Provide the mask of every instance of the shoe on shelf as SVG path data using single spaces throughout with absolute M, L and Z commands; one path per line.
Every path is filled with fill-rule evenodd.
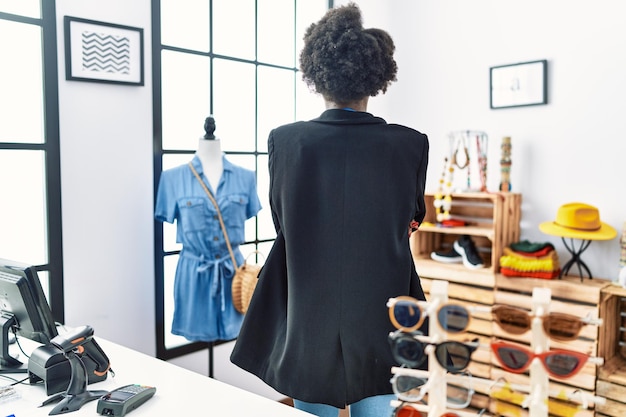
M 454 242 L 453 246 L 456 251 L 461 255 L 463 264 L 466 267 L 470 269 L 476 269 L 483 268 L 484 264 L 482 259 L 478 252 L 474 243 L 468 235 L 464 235 Z
M 463 260 L 462 256 L 453 248 L 448 251 L 437 251 L 431 252 L 431 259 L 439 262 L 446 263 L 461 263 Z

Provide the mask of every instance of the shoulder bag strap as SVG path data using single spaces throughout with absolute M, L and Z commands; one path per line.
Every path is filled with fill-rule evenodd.
M 192 171 L 194 175 L 200 184 L 215 207 L 218 217 L 225 239 L 230 255 L 232 259 L 233 265 L 236 270 L 237 264 L 235 256 L 230 243 L 229 239 L 223 219 L 218 205 L 215 199 L 208 188 L 195 169 L 191 161 L 188 164 Z

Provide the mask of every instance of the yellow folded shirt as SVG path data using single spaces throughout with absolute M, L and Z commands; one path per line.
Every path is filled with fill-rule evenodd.
M 544 257 L 548 259 L 531 259 L 508 255 L 502 255 L 499 261 L 500 266 L 518 271 L 555 271 L 560 269 L 558 257 L 555 252 L 554 256 Z

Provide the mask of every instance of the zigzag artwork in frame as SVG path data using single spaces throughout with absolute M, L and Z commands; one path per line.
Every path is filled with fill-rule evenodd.
M 139 28 L 90 20 L 64 15 L 66 80 L 96 82 L 144 86 L 144 66 L 143 29 Z

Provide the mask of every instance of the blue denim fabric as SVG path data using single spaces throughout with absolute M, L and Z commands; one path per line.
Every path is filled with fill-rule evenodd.
M 350 405 L 350 417 L 389 417 L 393 414 L 394 408 L 390 405 L 391 401 L 397 399 L 394 394 L 375 396 L 369 397 Z M 317 404 L 294 400 L 294 408 L 313 414 L 318 417 L 337 417 L 339 413 L 339 409 L 325 404 Z
M 232 306 L 231 285 L 234 269 L 217 215 L 217 211 L 187 164 L 163 171 L 159 183 L 154 217 L 160 221 L 177 224 L 177 242 L 182 244 L 183 249 L 178 261 L 174 284 L 174 295 L 175 309 L 171 332 L 193 341 L 229 340 L 237 337 L 244 317 Z M 235 165 L 223 157 L 223 173 L 216 191 L 205 181 L 218 203 L 237 262 L 241 264 L 244 260 L 238 246 L 245 241 L 244 229 L 245 221 L 257 214 L 261 207 L 257 193 L 255 173 Z M 194 156 L 192 163 L 199 175 L 203 178 L 203 169 L 198 157 Z

